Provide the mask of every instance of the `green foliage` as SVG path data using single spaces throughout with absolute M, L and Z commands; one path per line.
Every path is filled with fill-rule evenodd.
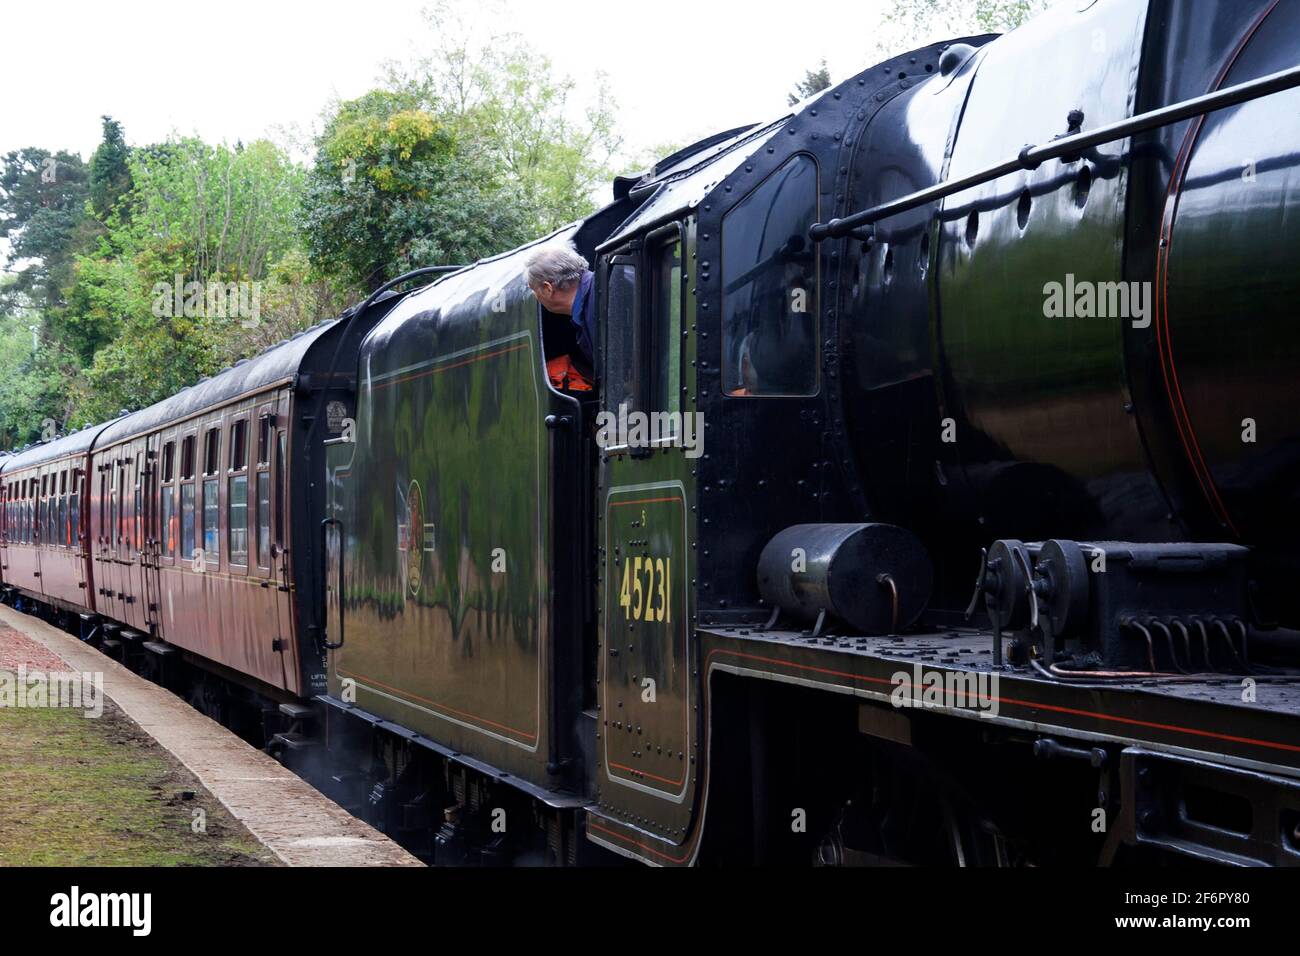
M 43 424 L 48 418 L 61 428 L 68 409 L 66 362 L 67 356 L 58 349 L 41 340 L 38 326 L 34 337 L 31 321 L 15 316 L 0 317 L 0 449 L 7 450 L 40 439 Z
M 101 222 L 107 219 L 124 195 L 130 190 L 132 182 L 129 164 L 129 149 L 126 143 L 122 125 L 108 116 L 103 116 L 103 139 L 90 160 L 89 197 L 92 211 Z
M 157 319 L 147 312 L 124 319 L 115 338 L 95 354 L 94 361 L 71 386 L 76 420 L 100 421 L 113 417 L 122 409 L 138 409 L 168 396 L 219 369 L 213 353 L 213 341 L 219 331 L 208 320 L 187 318 Z
M 91 365 L 97 352 L 111 342 L 118 333 L 123 318 L 149 311 L 146 282 L 134 259 L 105 255 L 79 256 L 65 308 L 48 313 L 45 319 L 50 338 L 60 343 L 71 352 L 79 366 Z
M 975 0 L 975 21 L 979 28 L 987 32 L 1004 32 L 1014 29 L 1045 10 L 1052 0 Z
M 37 147 L 9 152 L 0 162 L 0 239 L 8 239 L 10 247 L 6 268 L 22 265 L 12 271 L 17 279 L 5 287 L 5 302 L 11 308 L 24 301 L 38 308 L 48 309 L 60 305 L 60 291 L 69 280 L 75 257 L 75 249 L 85 224 L 88 172 L 79 156 L 62 151 L 53 153 Z
M 314 308 L 293 296 L 276 298 L 274 306 L 291 312 L 293 329 L 279 315 L 263 313 L 254 317 L 174 314 L 175 289 L 191 283 L 240 282 L 265 284 L 280 262 L 290 257 L 301 266 L 296 218 L 305 173 L 280 148 L 265 140 L 228 148 L 189 138 L 133 152 L 128 159 L 129 191 L 119 197 L 106 221 L 107 232 L 77 260 L 66 309 L 49 319 L 58 340 L 71 350 L 83 371 L 70 386 L 75 418 L 100 419 L 152 403 L 271 343 L 248 331 L 259 329 L 264 319 L 282 337 L 320 319 Z
M 603 74 L 595 74 L 596 100 L 581 104 L 573 102 L 575 83 L 568 77 L 556 77 L 550 60 L 531 47 L 522 36 L 514 32 L 484 33 L 481 24 L 510 22 L 507 9 L 500 3 L 444 0 L 425 11 L 433 53 L 408 66 L 390 68 L 388 86 L 413 93 L 428 111 L 442 119 L 461 142 L 488 161 L 524 201 L 529 232 L 542 234 L 590 213 L 597 205 L 596 192 L 604 189 L 612 176 L 611 163 L 622 142 L 615 129 L 616 104 L 607 92 Z
M 387 279 L 416 265 L 465 262 L 499 250 L 498 243 L 515 244 L 526 234 L 517 196 L 506 189 L 491 163 L 423 107 L 414 93 L 376 90 L 357 100 L 341 103 L 318 139 L 315 164 L 308 175 L 302 201 L 301 229 L 307 251 L 318 271 L 339 274 L 358 287 L 372 290 Z
M 795 85 L 795 91 L 788 95 L 788 105 L 794 106 L 802 100 L 827 89 L 832 85 L 830 74 L 824 57 L 816 70 L 805 71 L 804 79 Z
M 1046 10 L 1054 0 L 893 0 L 883 20 L 881 33 L 876 42 L 881 56 L 890 56 L 937 40 L 978 34 L 1008 32 Z
M 210 278 L 233 280 L 262 278 L 270 265 L 296 244 L 295 217 L 304 174 L 280 148 L 265 140 L 235 147 L 213 146 L 191 137 L 171 144 L 166 148 L 135 152 L 129 167 L 134 185 L 128 197 L 129 221 L 110 221 L 111 240 L 106 253 L 135 258 L 141 271 L 153 281 L 170 281 L 176 273 L 200 281 Z

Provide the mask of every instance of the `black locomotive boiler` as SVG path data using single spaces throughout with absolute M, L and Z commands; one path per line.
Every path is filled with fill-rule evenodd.
M 325 654 L 326 685 L 291 694 L 243 674 L 244 700 L 263 700 L 268 745 L 337 798 L 436 862 L 857 863 L 1059 864 L 1148 863 L 1171 859 L 1291 866 L 1300 861 L 1300 611 L 1296 597 L 1300 339 L 1293 325 L 1300 131 L 1300 0 L 1101 0 L 1061 4 L 1012 34 L 939 43 L 871 67 L 765 123 L 721 132 L 615 184 L 612 204 L 553 235 L 352 314 L 327 373 L 343 412 L 328 430 L 295 416 L 312 512 L 294 525 L 287 560 L 313 564 L 295 601 L 316 616 L 290 622 L 297 639 Z M 551 379 L 547 365 L 576 350 L 570 318 L 544 312 L 522 281 L 525 259 L 544 243 L 572 243 L 595 270 L 599 333 L 595 391 Z M 639 414 L 661 425 L 640 436 L 600 427 Z M 698 414 L 700 445 L 681 440 Z

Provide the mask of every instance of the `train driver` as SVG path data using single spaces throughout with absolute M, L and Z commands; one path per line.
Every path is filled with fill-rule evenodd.
M 525 269 L 525 281 L 543 308 L 552 313 L 571 316 L 575 341 L 588 368 L 594 368 L 596 334 L 596 316 L 594 274 L 589 270 L 587 260 L 568 245 L 552 244 L 539 248 L 529 256 Z M 552 359 L 548 366 L 554 374 L 560 374 L 567 384 L 584 377 L 567 361 L 563 370 L 551 369 L 560 359 Z M 584 382 L 575 387 L 585 390 L 590 389 L 590 384 Z

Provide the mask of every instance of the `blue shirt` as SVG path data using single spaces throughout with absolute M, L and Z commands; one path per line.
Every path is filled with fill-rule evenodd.
M 595 361 L 596 325 L 594 283 L 595 277 L 593 272 L 589 270 L 582 275 L 573 302 L 571 313 L 578 345 L 593 368 Z

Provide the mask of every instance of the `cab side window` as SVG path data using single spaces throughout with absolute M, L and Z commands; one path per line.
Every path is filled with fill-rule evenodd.
M 722 226 L 723 337 L 724 391 L 733 397 L 814 395 L 819 388 L 817 251 L 806 234 L 818 217 L 817 162 L 808 155 L 795 155 L 724 216 Z
M 608 264 L 606 287 L 605 408 L 616 413 L 625 405 L 627 410 L 652 414 L 681 412 L 683 408 L 682 327 L 683 318 L 682 231 L 678 223 L 654 231 L 638 245 L 613 257 Z
M 606 293 L 606 306 L 605 387 L 606 407 L 615 411 L 622 405 L 627 404 L 630 411 L 637 408 L 636 397 L 639 385 L 637 321 L 640 313 L 637 303 L 637 264 L 629 258 L 618 256 L 609 265 Z
M 683 407 L 682 368 L 682 242 L 678 231 L 652 246 L 649 252 L 651 313 L 650 337 L 652 342 L 648 355 L 651 365 L 649 380 L 652 385 L 649 401 L 650 409 L 656 412 L 681 412 Z

